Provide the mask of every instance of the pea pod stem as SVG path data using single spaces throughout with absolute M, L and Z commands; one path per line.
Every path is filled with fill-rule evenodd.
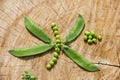
M 52 44 L 42 44 L 34 46 L 28 48 L 24 48 L 18 49 L 9 50 L 9 53 L 17 57 L 20 57 L 31 56 L 43 53 L 53 48 L 54 45 Z
M 47 43 L 51 43 L 52 41 L 52 40 L 43 30 L 39 28 L 37 24 L 35 24 L 32 20 L 27 17 L 24 18 L 24 23 L 27 29 L 35 36 L 39 39 Z
M 79 66 L 86 70 L 91 72 L 98 71 L 100 70 L 96 67 L 98 66 L 96 66 L 83 57 L 80 55 L 75 51 L 69 47 L 65 45 L 62 45 L 62 48 L 66 55 L 72 60 Z
M 69 34 L 67 36 L 64 42 L 66 44 L 72 41 L 77 38 L 82 31 L 84 27 L 85 23 L 83 17 L 79 14 L 74 26 L 73 27 Z

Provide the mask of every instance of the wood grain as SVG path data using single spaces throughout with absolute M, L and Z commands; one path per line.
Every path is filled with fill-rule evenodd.
M 21 75 L 24 70 L 26 70 L 32 73 L 40 79 L 38 80 L 120 80 L 120 51 L 119 53 L 120 47 L 120 0 L 0 0 L 0 80 L 21 80 Z M 71 28 L 72 28 L 79 13 L 84 17 L 85 21 L 85 28 L 83 32 L 86 30 L 95 30 L 97 34 L 102 34 L 103 36 L 103 40 L 95 45 L 91 45 L 91 46 L 85 43 L 84 44 L 83 37 L 82 39 L 84 33 L 83 33 L 73 42 L 69 45 L 75 50 L 76 50 L 82 55 L 86 58 L 91 61 L 95 64 L 100 68 L 100 72 L 89 72 L 85 71 L 79 67 L 74 63 L 65 55 L 61 52 L 59 59 L 57 63 L 54 68 L 50 71 L 46 70 L 46 65 L 52 57 L 52 55 L 53 51 L 48 52 L 44 55 L 40 56 L 41 55 L 30 57 L 22 58 L 17 58 L 9 54 L 8 51 L 10 49 L 17 48 L 21 48 L 43 43 L 34 37 L 26 30 L 23 22 L 24 16 L 28 16 L 30 18 L 40 26 L 51 38 L 55 39 L 51 29 L 50 27 L 50 23 L 52 22 L 56 22 L 58 24 L 60 36 L 61 36 L 62 40 L 64 40 L 66 36 L 69 32 Z

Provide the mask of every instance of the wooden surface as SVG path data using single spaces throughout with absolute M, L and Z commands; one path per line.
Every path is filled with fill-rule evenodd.
M 26 70 L 30 72 L 39 78 L 39 80 L 120 80 L 120 0 L 0 0 L 0 80 L 21 80 L 21 75 L 24 70 Z M 97 34 L 102 34 L 103 38 L 103 40 L 95 45 L 91 45 L 91 46 L 83 42 L 83 33 L 73 42 L 69 45 L 75 50 L 76 50 L 83 56 L 89 60 L 94 63 L 100 68 L 100 72 L 89 72 L 85 71 L 79 67 L 74 63 L 62 52 L 61 53 L 58 61 L 54 68 L 50 71 L 49 72 L 46 68 L 46 64 L 49 62 L 53 55 L 53 51 L 48 52 L 44 55 L 41 56 L 39 55 L 31 57 L 21 58 L 17 58 L 9 54 L 8 51 L 10 49 L 17 48 L 21 48 L 43 43 L 39 40 L 34 37 L 26 30 L 23 22 L 24 16 L 28 16 L 30 18 L 40 26 L 54 41 L 55 39 L 51 29 L 50 24 L 52 22 L 56 22 L 58 25 L 60 35 L 63 41 L 69 32 L 71 28 L 72 28 L 79 13 L 84 17 L 85 21 L 85 27 L 83 32 L 86 30 L 95 30 Z

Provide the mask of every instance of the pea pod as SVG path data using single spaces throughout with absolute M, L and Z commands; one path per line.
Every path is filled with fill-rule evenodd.
M 65 45 L 62 45 L 62 47 L 67 56 L 71 58 L 69 59 L 71 59 L 78 65 L 84 69 L 88 71 L 94 72 L 95 71 L 99 71 L 99 69 L 93 64 L 83 57 L 77 53 L 77 52 Z
M 64 43 L 68 43 L 72 41 L 77 38 L 82 31 L 84 27 L 85 22 L 84 21 L 83 17 L 79 14 L 74 26 L 66 38 L 64 42 Z
M 9 54 L 10 53 L 15 56 L 18 57 L 30 56 L 40 54 L 45 52 L 51 49 L 52 47 L 53 49 L 53 45 L 47 44 L 43 44 L 39 45 L 27 48 L 23 48 L 19 49 L 9 50 Z
M 39 28 L 37 24 L 36 24 L 31 20 L 29 18 L 25 17 L 24 19 L 24 23 L 27 29 L 35 36 L 39 39 L 47 43 L 51 43 L 52 41 L 50 37 L 41 29 Z

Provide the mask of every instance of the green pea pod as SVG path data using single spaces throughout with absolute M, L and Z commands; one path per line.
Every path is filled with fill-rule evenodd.
M 35 36 L 39 39 L 47 43 L 51 43 L 52 39 L 41 29 L 39 28 L 37 24 L 36 24 L 30 19 L 26 17 L 24 19 L 24 23 L 27 29 Z
M 77 38 L 82 31 L 84 27 L 85 23 L 83 17 L 79 14 L 75 24 L 74 26 L 66 38 L 64 42 L 64 43 L 68 43 L 72 41 Z
M 23 48 L 19 49 L 9 50 L 9 53 L 17 57 L 31 56 L 34 55 L 40 54 L 45 52 L 51 49 L 52 47 L 53 49 L 53 45 L 47 44 L 43 44 L 41 45 L 34 46 L 27 48 Z
M 93 64 L 83 57 L 77 53 L 77 52 L 65 45 L 62 45 L 62 47 L 67 56 L 71 58 L 75 63 L 84 69 L 91 72 L 98 71 L 100 70 Z

